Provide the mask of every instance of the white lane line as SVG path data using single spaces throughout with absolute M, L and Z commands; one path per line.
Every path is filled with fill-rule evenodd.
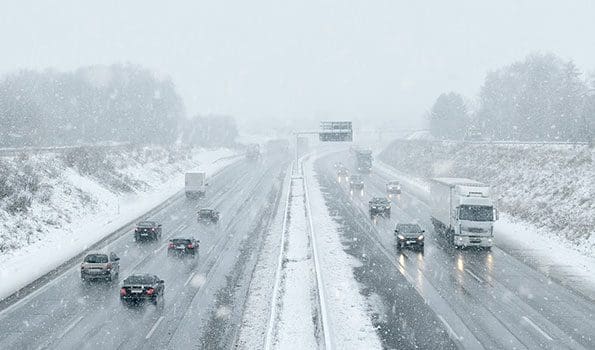
M 525 316 L 521 317 L 548 340 L 551 341 L 554 339 L 548 335 L 548 334 L 535 324 L 532 320 Z
M 84 317 L 85 316 L 80 316 L 72 323 L 61 333 L 59 334 L 58 339 L 61 339 L 77 325 Z
M 437 315 L 437 316 L 447 329 L 448 332 L 451 337 L 457 340 L 460 340 L 460 337 L 454 331 L 447 321 L 444 319 L 442 315 L 438 314 Z
M 188 278 L 184 284 L 184 286 L 187 286 L 188 284 L 194 276 L 195 274 L 195 272 L 193 272 Z
M 485 281 L 476 275 L 470 270 L 466 268 L 464 270 L 480 283 L 485 283 Z
M 206 256 L 209 256 L 212 251 L 213 250 L 215 246 L 213 246 L 215 245 L 211 246 L 209 250 L 207 251 Z
M 157 328 L 164 318 L 164 316 L 161 316 L 155 323 L 150 330 L 146 336 L 145 339 L 149 339 Z

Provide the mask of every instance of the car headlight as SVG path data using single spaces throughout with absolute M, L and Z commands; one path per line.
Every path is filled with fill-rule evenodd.
M 399 234 L 397 237 L 401 240 L 405 240 L 405 237 L 403 235 Z
M 423 235 L 419 235 L 417 239 L 419 240 L 423 240 L 424 239 L 424 235 L 422 234 Z

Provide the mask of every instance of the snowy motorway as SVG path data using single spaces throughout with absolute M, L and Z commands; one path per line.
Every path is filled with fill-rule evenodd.
M 137 244 L 133 241 L 132 226 L 122 229 L 104 250 L 116 252 L 121 258 L 120 280 L 133 273 L 144 272 L 156 274 L 165 281 L 165 297 L 163 306 L 144 305 L 137 308 L 125 307 L 119 302 L 118 284 L 98 284 L 86 285 L 81 283 L 77 263 L 53 280 L 0 312 L 0 349 L 25 349 L 48 348 L 62 349 L 175 348 L 183 349 L 200 347 L 205 348 L 221 347 L 221 340 L 214 337 L 221 327 L 212 332 L 218 317 L 233 319 L 241 310 L 242 300 L 228 306 L 221 299 L 219 291 L 227 287 L 228 280 L 233 280 L 232 271 L 244 247 L 243 242 L 260 240 L 263 222 L 271 212 L 268 208 L 275 203 L 278 178 L 288 165 L 278 158 L 259 164 L 242 161 L 230 166 L 211 180 L 208 198 L 203 201 L 188 201 L 181 195 L 151 218 L 163 223 L 163 236 L 158 243 Z M 200 256 L 193 261 L 166 257 L 167 239 L 178 236 L 193 236 L 201 241 Z M 202 227 L 196 221 L 196 210 L 202 206 L 211 206 L 220 210 L 222 218 L 218 225 Z M 241 262 L 247 267 L 249 258 Z
M 595 349 L 595 306 L 593 302 L 558 284 L 495 246 L 491 251 L 457 250 L 433 233 L 428 206 L 406 192 L 393 201 L 393 213 L 391 219 L 381 218 L 370 221 L 367 211 L 367 203 L 370 197 L 385 197 L 385 184 L 390 179 L 373 173 L 366 177 L 364 193 L 351 195 L 344 184 L 338 184 L 332 164 L 339 161 L 349 164 L 347 152 L 321 159 L 317 164 L 330 207 L 344 221 L 343 235 L 354 254 L 364 256 L 362 269 L 355 274 L 367 290 L 381 296 L 382 304 L 378 326 L 384 329 L 384 345 L 389 347 L 412 348 L 441 348 L 449 346 L 447 342 L 433 343 L 441 339 L 431 335 L 438 328 L 444 328 L 456 346 L 465 348 L 522 349 Z M 426 244 L 424 252 L 405 250 L 399 252 L 395 249 L 393 229 L 397 222 L 419 222 L 426 231 Z M 390 269 L 398 270 L 398 274 L 386 273 Z
M 207 198 L 199 201 L 187 200 L 181 193 L 150 217 L 163 224 L 163 237 L 156 243 L 137 244 L 133 241 L 132 226 L 124 227 L 105 241 L 103 250 L 116 252 L 121 258 L 120 280 L 133 273 L 145 272 L 155 274 L 165 281 L 165 298 L 163 304 L 126 307 L 119 302 L 118 283 L 85 284 L 80 281 L 77 261 L 46 281 L 28 287 L 28 293 L 4 303 L 0 312 L 0 349 L 129 349 L 146 348 L 169 349 L 209 348 L 274 349 L 361 349 L 365 348 L 432 349 L 595 349 L 595 307 L 594 302 L 553 281 L 496 246 L 491 250 L 457 250 L 434 234 L 427 205 L 406 191 L 393 199 L 392 217 L 370 220 L 367 201 L 372 197 L 384 197 L 388 177 L 374 172 L 364 177 L 365 187 L 362 193 L 351 194 L 346 183 L 337 181 L 335 162 L 350 163 L 348 152 L 316 154 L 299 166 L 304 171 L 289 173 L 287 157 L 272 155 L 257 163 L 242 160 L 229 166 L 211 179 Z M 418 222 L 426 231 L 425 251 L 395 250 L 393 228 L 398 223 Z M 198 259 L 166 258 L 167 239 L 180 236 L 193 236 L 201 241 Z M 221 211 L 221 220 L 218 225 L 203 226 L 196 223 L 196 210 L 201 207 L 213 207 Z

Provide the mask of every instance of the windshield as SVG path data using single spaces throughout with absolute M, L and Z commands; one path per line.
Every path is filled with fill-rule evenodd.
M 139 222 L 138 225 L 140 227 L 151 227 L 155 226 L 155 223 L 151 221 L 146 221 L 142 222 Z
M 84 260 L 85 262 L 90 263 L 106 263 L 108 262 L 108 258 L 107 255 L 99 254 L 90 254 L 92 255 L 87 255 Z
M 476 221 L 493 221 L 493 207 L 489 206 L 483 206 L 461 205 L 459 211 L 459 219 L 463 220 Z
M 422 231 L 418 224 L 400 224 L 395 228 L 401 233 L 421 233 Z

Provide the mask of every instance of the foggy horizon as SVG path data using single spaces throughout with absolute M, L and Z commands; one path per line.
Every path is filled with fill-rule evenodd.
M 156 2 L 132 2 L 123 4 L 113 1 L 94 4 L 63 0 L 60 5 L 30 1 L 28 6 L 3 5 L 0 37 L 5 44 L 0 63 L 0 76 L 23 69 L 71 71 L 83 66 L 131 62 L 171 77 L 182 97 L 188 115 L 202 114 L 231 115 L 242 125 L 254 121 L 311 121 L 331 119 L 364 120 L 380 124 L 395 122 L 404 127 L 419 127 L 425 125 L 424 115 L 441 92 L 455 91 L 470 99 L 475 98 L 487 72 L 523 59 L 531 53 L 553 53 L 565 60 L 572 60 L 588 76 L 595 68 L 595 43 L 588 38 L 595 25 L 589 18 L 595 6 L 586 0 L 560 6 L 553 2 L 529 1 L 502 1 L 488 5 L 467 1 L 455 4 L 436 1 L 426 5 L 388 1 L 365 3 L 337 1 L 290 3 L 280 4 L 268 1 L 185 4 L 174 7 L 161 6 Z

